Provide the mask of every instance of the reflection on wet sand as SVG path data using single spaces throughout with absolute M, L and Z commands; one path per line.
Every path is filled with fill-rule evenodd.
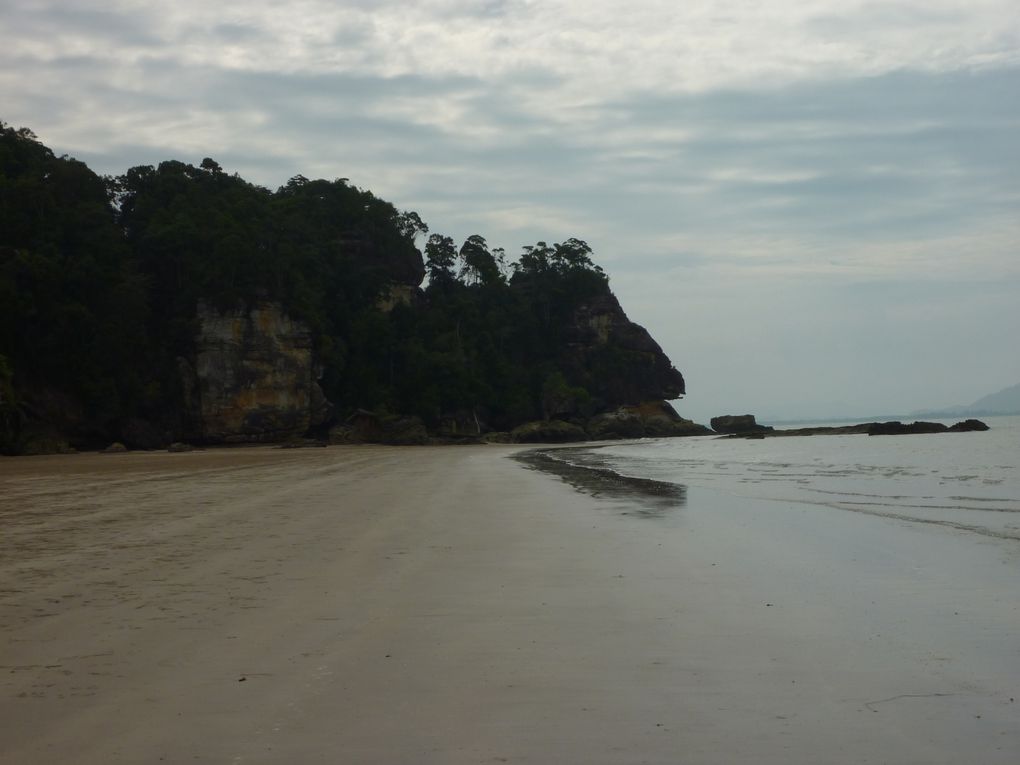
M 572 455 L 583 449 L 590 460 L 592 447 L 531 450 L 515 455 L 515 459 L 529 467 L 556 475 L 579 491 L 593 496 L 622 502 L 626 514 L 648 517 L 660 516 L 686 504 L 687 490 L 685 485 L 623 475 L 607 467 L 594 464 L 580 464 L 571 459 Z

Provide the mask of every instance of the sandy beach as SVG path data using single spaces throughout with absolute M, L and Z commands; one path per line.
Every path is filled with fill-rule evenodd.
M 771 503 L 692 489 L 681 506 L 644 513 L 641 497 L 595 498 L 509 458 L 518 446 L 437 448 L 337 447 L 295 450 L 265 448 L 0 459 L 0 762 L 5 763 L 802 763 L 1016 763 L 1020 757 L 1020 561 L 1015 544 L 832 510 Z

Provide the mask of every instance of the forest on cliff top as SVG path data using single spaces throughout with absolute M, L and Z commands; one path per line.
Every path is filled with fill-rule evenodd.
M 19 424 L 60 408 L 83 439 L 107 440 L 127 417 L 141 417 L 168 425 L 182 404 L 177 359 L 194 353 L 198 303 L 225 310 L 272 300 L 311 329 L 323 390 L 340 412 L 361 408 L 418 415 L 428 423 L 457 410 L 481 411 L 498 428 L 549 415 L 557 406 L 600 406 L 599 371 L 626 367 L 626 350 L 606 346 L 582 380 L 560 363 L 577 306 L 609 293 L 608 278 L 592 260 L 590 247 L 578 239 L 526 247 L 514 261 L 476 234 L 460 244 L 429 229 L 415 212 L 406 212 L 343 179 L 325 181 L 296 176 L 275 192 L 248 182 L 207 158 L 197 167 L 177 161 L 134 167 L 117 177 L 101 177 L 75 158 L 54 155 L 30 130 L 0 124 L 0 449 L 14 451 Z M 403 287 L 398 299 L 384 311 L 379 303 Z

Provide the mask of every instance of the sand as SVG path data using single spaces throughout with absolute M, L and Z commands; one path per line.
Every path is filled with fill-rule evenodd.
M 867 763 L 1016 763 L 1020 754 L 1020 686 L 1020 558 L 1013 544 L 831 510 L 689 491 L 684 504 L 666 508 L 632 498 L 594 498 L 508 458 L 515 446 L 440 448 L 231 449 L 185 454 L 123 454 L 0 459 L 0 763 Z

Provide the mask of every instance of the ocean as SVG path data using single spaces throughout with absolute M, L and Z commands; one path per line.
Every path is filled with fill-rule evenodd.
M 895 519 L 908 523 L 938 525 L 989 537 L 1020 541 L 1020 416 L 983 418 L 991 430 L 980 432 L 890 436 L 836 435 L 776 437 L 759 440 L 727 439 L 716 436 L 642 440 L 601 445 L 544 450 L 532 458 L 588 493 L 610 497 L 644 495 L 643 515 L 667 516 L 674 510 L 692 503 L 693 488 Z

